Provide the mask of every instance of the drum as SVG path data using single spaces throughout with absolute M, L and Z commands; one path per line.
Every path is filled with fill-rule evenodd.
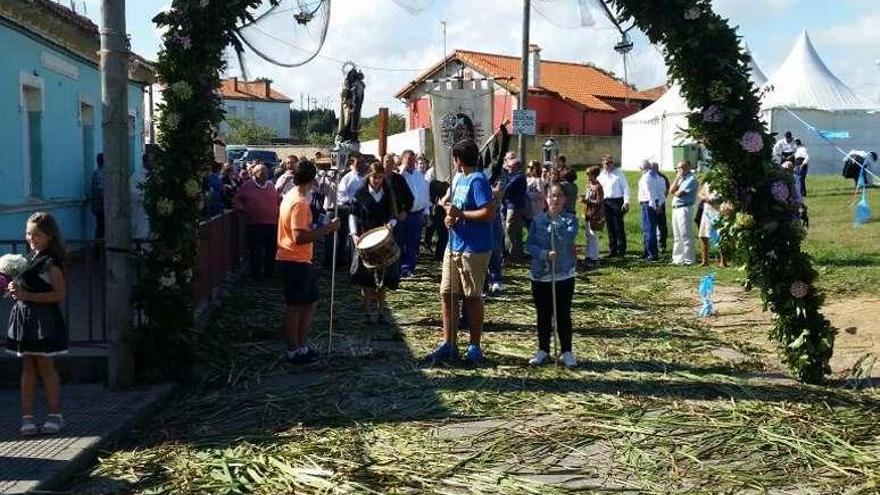
M 392 230 L 386 226 L 382 226 L 368 231 L 361 236 L 356 247 L 359 256 L 365 267 L 370 268 L 386 268 L 390 266 L 398 260 L 401 252 L 395 242 Z

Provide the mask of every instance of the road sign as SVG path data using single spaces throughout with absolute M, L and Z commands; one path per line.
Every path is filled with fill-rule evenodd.
M 512 125 L 515 133 L 525 135 L 534 135 L 536 131 L 536 110 L 524 110 L 514 109 L 512 117 Z

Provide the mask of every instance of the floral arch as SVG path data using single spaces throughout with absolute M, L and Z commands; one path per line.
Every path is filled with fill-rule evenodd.
M 701 110 L 690 115 L 690 133 L 712 151 L 716 166 L 707 180 L 730 202 L 721 230 L 724 241 L 746 265 L 747 286 L 759 289 L 765 308 L 776 314 L 771 336 L 779 345 L 785 362 L 801 381 L 819 383 L 828 372 L 835 332 L 819 310 L 824 299 L 815 286 L 817 274 L 808 255 L 800 248 L 806 232 L 793 215 L 788 192 L 792 180 L 771 162 L 772 139 L 759 117 L 759 98 L 748 77 L 748 55 L 742 52 L 736 33 L 723 18 L 712 11 L 710 0 L 607 0 L 624 19 L 632 19 L 653 43 L 663 46 L 671 78 L 679 82 L 690 107 Z M 156 16 L 155 23 L 166 31 L 157 66 L 160 80 L 167 84 L 159 126 L 159 153 L 145 186 L 145 202 L 151 223 L 153 248 L 145 254 L 145 268 L 138 288 L 149 323 L 138 333 L 143 342 L 139 368 L 153 369 L 157 364 L 186 362 L 187 337 L 193 327 L 192 284 L 197 255 L 201 178 L 211 160 L 211 131 L 223 118 L 218 94 L 225 47 L 238 42 L 233 34 L 237 21 L 246 19 L 247 9 L 258 6 L 262 0 L 174 0 L 171 9 Z

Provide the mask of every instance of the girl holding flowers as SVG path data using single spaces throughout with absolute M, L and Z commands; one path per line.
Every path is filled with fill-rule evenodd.
M 30 216 L 26 223 L 26 239 L 31 253 L 24 271 L 15 277 L 7 286 L 8 294 L 15 302 L 9 317 L 7 341 L 7 352 L 22 358 L 21 393 L 22 435 L 34 435 L 41 431 L 48 434 L 56 433 L 64 427 L 64 421 L 60 411 L 60 379 L 54 363 L 54 356 L 66 353 L 68 348 L 68 333 L 59 304 L 66 298 L 66 284 L 62 267 L 67 254 L 64 242 L 55 219 L 49 213 L 39 212 Z M 35 391 L 38 377 L 42 379 L 47 402 L 48 416 L 39 431 L 34 421 Z

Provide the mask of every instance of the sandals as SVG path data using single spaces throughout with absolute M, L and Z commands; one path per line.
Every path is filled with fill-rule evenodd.
M 22 416 L 22 422 L 20 431 L 23 436 L 34 436 L 39 433 L 48 434 L 55 434 L 61 431 L 65 425 L 65 422 L 61 414 L 49 414 L 42 427 L 38 429 L 31 415 Z
M 39 430 L 34 422 L 33 416 L 29 415 L 21 417 L 21 427 L 20 431 L 21 435 L 26 436 L 33 436 L 39 433 Z

